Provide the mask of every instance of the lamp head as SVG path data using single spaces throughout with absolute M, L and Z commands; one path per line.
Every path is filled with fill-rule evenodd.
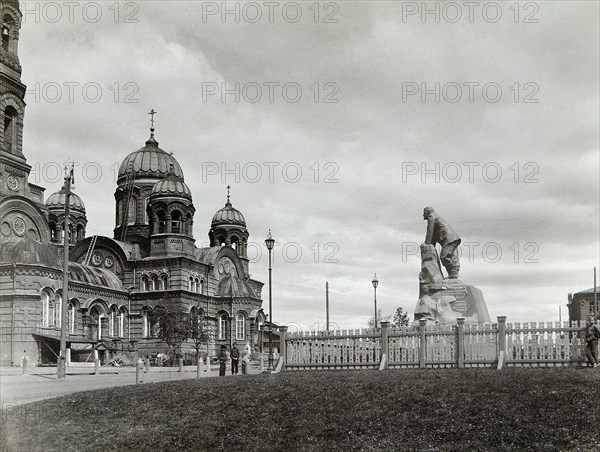
M 275 240 L 272 238 L 270 228 L 269 230 L 269 234 L 265 242 L 266 245 L 268 250 L 270 251 L 274 248 Z
M 377 288 L 379 282 L 377 278 L 376 274 L 374 274 L 374 279 L 373 277 L 372 283 L 374 288 Z

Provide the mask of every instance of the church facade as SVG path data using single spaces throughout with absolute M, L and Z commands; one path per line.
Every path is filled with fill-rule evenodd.
M 198 314 L 211 336 L 205 354 L 214 355 L 220 346 L 237 342 L 257 351 L 261 341 L 260 330 L 265 321 L 261 296 L 263 284 L 250 278 L 247 251 L 249 234 L 244 216 L 231 203 L 229 193 L 224 207 L 216 212 L 208 229 L 209 247 L 196 247 L 193 231 L 195 209 L 192 194 L 185 182 L 183 169 L 173 156 L 159 147 L 153 128 L 144 146 L 126 156 L 120 166 L 115 193 L 115 226 L 112 236 L 86 236 L 87 219 L 84 201 L 74 193 L 70 195 L 69 230 L 64 232 L 65 196 L 60 191 L 45 198 L 45 189 L 28 181 L 31 169 L 22 150 L 26 87 L 21 81 L 21 68 L 18 56 L 18 42 L 21 18 L 18 1 L 1 2 L 0 108 L 3 119 L 0 134 L 0 352 L 0 365 L 18 365 L 27 354 L 30 363 L 53 364 L 58 359 L 61 324 L 66 321 L 68 357 L 73 360 L 88 360 L 95 349 L 104 363 L 120 353 L 143 356 L 164 351 L 168 348 L 158 339 L 157 310 L 170 310 Z M 64 245 L 70 248 L 68 300 L 62 298 L 62 258 Z M 62 303 L 68 303 L 67 318 L 61 319 Z M 183 352 L 191 352 L 192 344 L 183 344 Z

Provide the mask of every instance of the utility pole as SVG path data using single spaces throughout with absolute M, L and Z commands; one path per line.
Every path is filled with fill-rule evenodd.
M 329 332 L 329 289 L 328 282 L 326 282 L 326 331 Z
M 597 287 L 596 273 L 598 268 L 594 267 L 594 298 L 595 314 L 598 315 L 598 314 L 600 311 L 600 310 L 598 306 Z
M 66 353 L 67 331 L 68 301 L 69 303 L 68 292 L 69 258 L 69 251 L 70 241 L 69 232 L 70 198 L 72 185 L 74 182 L 74 164 L 65 176 L 64 185 L 60 193 L 65 195 L 65 212 L 63 236 L 63 284 L 61 310 L 61 325 L 60 350 L 57 365 L 57 375 L 58 379 L 63 379 L 66 375 Z

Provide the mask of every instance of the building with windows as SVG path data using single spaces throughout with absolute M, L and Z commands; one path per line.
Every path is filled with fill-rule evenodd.
M 569 321 L 585 321 L 589 315 L 593 315 L 596 319 L 600 319 L 600 307 L 597 299 L 600 298 L 599 290 L 596 291 L 596 296 L 594 288 L 590 288 L 573 294 L 571 293 L 568 294 L 568 301 Z
M 44 188 L 28 182 L 31 167 L 27 163 L 22 147 L 25 86 L 21 81 L 21 68 L 18 56 L 18 41 L 21 17 L 17 0 L 1 3 L 0 108 L 3 117 L 0 137 L 0 365 L 19 364 L 24 355 L 37 364 L 55 363 L 59 352 L 60 328 L 64 321 L 68 326 L 67 359 L 87 360 L 95 349 L 104 362 L 119 352 L 144 355 L 164 351 L 167 347 L 156 337 L 159 327 L 155 315 L 160 309 L 199 314 L 212 336 L 206 352 L 211 355 L 221 346 L 237 341 L 258 350 L 260 328 L 265 322 L 261 299 L 262 283 L 250 278 L 247 251 L 249 234 L 244 216 L 231 203 L 229 192 L 224 206 L 214 214 L 208 233 L 210 246 L 201 248 L 196 246 L 192 230 L 195 211 L 192 194 L 184 179 L 184 172 L 173 155 L 160 148 L 152 129 L 144 146 L 126 156 L 120 166 L 115 194 L 115 227 L 112 236 L 86 236 L 87 221 L 85 203 L 76 193 L 70 196 L 69 231 L 64 231 L 65 195 L 57 192 L 44 199 Z M 68 301 L 62 298 L 62 261 L 63 246 L 70 246 Z M 68 303 L 67 319 L 61 319 L 61 303 Z

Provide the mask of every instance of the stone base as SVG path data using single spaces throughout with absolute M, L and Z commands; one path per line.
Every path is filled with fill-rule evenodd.
M 491 321 L 483 295 L 481 290 L 475 286 L 466 284 L 457 279 L 444 279 L 441 283 L 433 284 L 429 284 L 422 288 L 420 297 L 415 310 L 415 320 L 424 319 L 434 323 L 447 324 L 456 323 L 457 318 L 465 318 L 466 323 L 485 323 Z

